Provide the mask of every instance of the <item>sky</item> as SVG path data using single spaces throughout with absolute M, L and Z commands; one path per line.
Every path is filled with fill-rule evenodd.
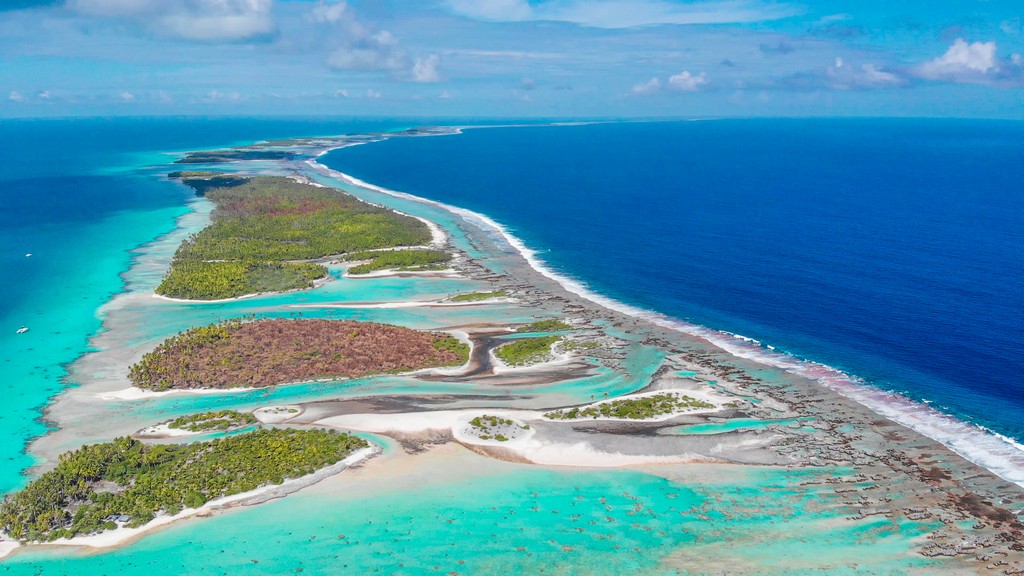
M 0 0 L 0 117 L 147 115 L 326 115 L 347 116 L 597 118 L 768 116 L 906 116 L 1024 118 L 1024 0 L 688 0 Z

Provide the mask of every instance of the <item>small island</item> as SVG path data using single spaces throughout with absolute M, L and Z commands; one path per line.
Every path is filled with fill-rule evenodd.
M 502 345 L 494 350 L 494 355 L 508 366 L 517 367 L 524 367 L 549 361 L 553 359 L 551 347 L 562 339 L 558 336 L 543 336 L 545 337 L 525 338 L 519 339 Z
M 684 394 L 672 392 L 664 392 L 634 397 L 604 401 L 585 407 L 577 407 L 553 411 L 544 414 L 545 418 L 556 420 L 596 419 L 600 418 L 628 420 L 649 420 L 698 410 L 715 409 L 716 405 Z
M 531 333 L 558 332 L 571 330 L 572 326 L 559 319 L 548 319 L 544 320 L 539 320 L 519 327 L 515 332 L 522 333 Z
M 462 432 L 468 436 L 481 440 L 493 440 L 499 442 L 506 442 L 517 439 L 523 436 L 530 430 L 530 426 L 509 418 L 505 418 L 497 416 L 484 414 L 473 418 Z
M 190 237 L 178 248 L 169 271 L 155 292 L 165 297 L 194 300 L 219 300 L 255 294 L 310 288 L 315 280 L 326 277 L 329 271 L 318 260 L 350 253 L 387 248 L 419 246 L 429 243 L 433 238 L 426 224 L 418 219 L 366 203 L 340 191 L 284 177 L 261 176 L 242 177 L 201 170 L 171 173 L 215 204 L 213 223 Z M 433 250 L 387 251 L 388 256 L 374 256 L 375 261 L 385 257 L 406 266 L 434 265 L 449 259 L 448 253 Z M 392 267 L 390 262 L 380 266 Z
M 469 346 L 449 334 L 427 332 L 391 325 L 350 321 L 315 319 L 271 319 L 249 320 L 236 319 L 188 330 L 168 339 L 130 368 L 129 377 L 134 385 L 147 390 L 253 388 L 330 378 L 356 378 L 379 374 L 409 372 L 420 369 L 461 365 L 468 361 Z
M 349 267 L 347 271 L 348 275 L 364 275 L 385 270 L 401 272 L 435 271 L 444 269 L 446 264 L 451 258 L 450 254 L 440 250 L 424 249 L 406 249 L 402 250 L 363 251 L 344 255 L 344 259 L 348 261 L 366 261 Z
M 174 516 L 186 509 L 198 508 L 219 498 L 243 493 L 308 475 L 338 463 L 358 450 L 370 447 L 362 438 L 331 430 L 260 429 L 252 432 L 205 442 L 151 445 L 124 436 L 107 443 L 90 445 L 62 455 L 58 464 L 19 492 L 7 496 L 0 506 L 0 528 L 10 537 L 21 542 L 45 542 L 94 534 L 123 527 L 141 527 L 161 516 Z
M 260 423 L 258 419 L 251 413 L 245 413 L 232 410 L 220 410 L 189 415 L 179 417 L 167 423 L 168 429 L 181 430 L 196 433 L 212 431 L 226 431 L 239 429 Z
M 207 164 L 259 160 L 284 160 L 294 158 L 297 153 L 289 151 L 261 150 L 245 149 L 238 149 L 192 152 L 187 153 L 183 158 L 175 161 L 176 164 Z
M 487 292 L 477 292 L 458 294 L 447 299 L 448 302 L 456 302 L 460 303 L 485 301 L 491 299 L 506 297 L 508 296 L 508 292 L 503 290 Z

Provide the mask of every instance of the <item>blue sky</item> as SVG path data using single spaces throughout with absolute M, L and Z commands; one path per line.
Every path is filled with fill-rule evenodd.
M 490 117 L 909 116 L 1024 118 L 1024 4 L 1019 0 L 854 0 L 778 1 L 756 0 L 542 0 L 1 0 L 0 15 L 0 116 L 294 114 Z

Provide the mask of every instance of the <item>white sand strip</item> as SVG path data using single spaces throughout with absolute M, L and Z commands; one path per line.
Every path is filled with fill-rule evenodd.
M 97 393 L 96 397 L 103 400 L 128 401 L 150 399 L 178 395 L 207 395 L 239 393 L 253 390 L 256 388 L 246 387 L 239 387 L 223 389 L 200 389 L 172 390 L 157 392 L 145 390 L 135 387 L 132 387 L 112 392 Z
M 408 271 L 389 269 L 376 271 L 363 274 L 354 274 L 344 273 L 343 277 L 347 279 L 365 279 L 389 277 L 402 275 L 425 276 L 435 276 L 456 277 L 460 275 L 456 270 L 450 268 L 438 270 L 412 270 Z
M 646 464 L 679 463 L 708 460 L 706 456 L 682 454 L 669 456 L 637 455 L 603 452 L 584 442 L 569 444 L 539 438 L 534 432 L 503 442 L 492 440 L 483 440 L 465 432 L 466 424 L 473 418 L 484 414 L 517 420 L 526 423 L 543 419 L 542 413 L 534 411 L 501 409 L 474 409 L 395 414 L 354 414 L 329 417 L 315 423 L 319 425 L 381 434 L 396 433 L 412 434 L 430 431 L 450 431 L 456 440 L 465 444 L 505 449 L 530 462 L 543 465 L 604 468 Z

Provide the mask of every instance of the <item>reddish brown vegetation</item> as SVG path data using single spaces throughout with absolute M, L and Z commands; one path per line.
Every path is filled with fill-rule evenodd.
M 157 390 L 206 388 L 259 387 L 324 378 L 357 378 L 375 374 L 403 372 L 429 367 L 461 364 L 469 353 L 465 345 L 448 335 L 418 331 L 396 326 L 361 322 L 311 319 L 265 319 L 248 322 L 233 321 L 188 331 L 166 341 L 131 369 L 130 376 L 136 386 Z

